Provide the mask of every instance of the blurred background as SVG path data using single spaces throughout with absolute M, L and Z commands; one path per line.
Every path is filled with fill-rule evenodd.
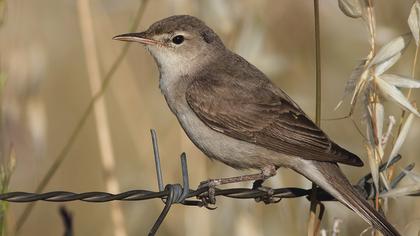
M 103 79 L 126 43 L 111 40 L 114 35 L 129 32 L 142 1 L 134 0 L 101 0 L 81 1 L 47 0 L 28 1 L 18 0 L 0 0 L 0 76 L 2 83 L 2 157 L 7 158 L 12 146 L 15 152 L 15 168 L 11 176 L 9 191 L 34 191 L 65 145 L 89 104 L 93 93 L 98 91 L 98 81 Z M 151 56 L 139 45 L 133 44 L 117 69 L 95 111 L 89 115 L 62 163 L 44 191 L 62 190 L 75 192 L 144 189 L 157 190 L 150 134 L 150 129 L 155 127 L 158 136 L 165 183 L 181 182 L 179 156 L 182 151 L 187 153 L 191 185 L 195 188 L 202 180 L 245 174 L 218 163 L 208 160 L 188 139 L 169 110 L 158 87 L 158 70 Z M 176 14 L 191 14 L 203 20 L 219 34 L 228 47 L 258 67 L 295 100 L 312 118 L 315 111 L 315 64 L 313 1 L 239 0 L 154 0 L 148 1 L 136 31 L 142 31 L 155 21 Z M 235 200 L 219 197 L 215 211 L 192 207 L 174 206 L 159 231 L 157 235 L 306 235 L 309 203 L 305 198 L 283 200 L 279 204 L 266 205 L 249 200 Z M 336 0 L 320 0 L 323 90 L 322 105 L 322 117 L 326 119 L 344 116 L 349 112 L 348 98 L 339 110 L 334 111 L 334 106 L 342 99 L 346 82 L 355 66 L 367 55 L 369 46 L 366 27 L 362 21 L 347 17 L 340 11 Z M 73 216 L 75 235 L 116 235 L 112 220 L 111 210 L 119 206 L 108 203 L 97 204 L 78 202 L 64 203 Z M 376 1 L 377 41 L 379 46 L 408 31 L 407 20 L 413 0 L 390 1 Z M 145 235 L 163 208 L 160 199 L 140 202 L 122 202 L 119 219 L 123 226 L 122 235 Z M 18 235 L 61 235 L 64 229 L 57 209 L 63 204 L 38 202 Z M 412 228 L 420 225 L 420 198 L 404 197 L 390 200 L 389 218 L 404 235 L 418 235 Z M 349 119 L 322 122 L 322 128 L 336 142 L 359 155 L 367 163 L 362 137 Z M 344 220 L 340 227 L 342 235 L 357 235 L 368 226 L 355 214 L 338 203 L 326 203 L 327 210 L 321 227 L 330 230 L 336 217 Z M 401 153 L 403 157 L 400 167 L 419 160 L 420 121 L 415 120 Z M 310 182 L 289 170 L 280 169 L 278 175 L 268 181 L 268 186 L 279 187 L 292 186 L 310 188 Z M 409 76 L 415 47 L 413 42 L 399 63 L 391 69 L 396 73 Z M 26 204 L 10 204 L 7 215 L 7 234 L 12 236 L 17 221 Z M 369 166 L 361 168 L 342 166 L 352 183 L 369 171 Z M 399 110 L 394 104 L 386 104 L 387 110 L 399 117 Z M 355 121 L 360 125 L 360 113 L 355 113 Z M 418 100 L 420 96 L 417 90 L 412 98 Z M 249 187 L 251 183 L 231 185 Z

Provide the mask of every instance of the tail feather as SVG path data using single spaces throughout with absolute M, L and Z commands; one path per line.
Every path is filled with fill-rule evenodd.
M 355 212 L 375 228 L 387 236 L 400 236 L 399 232 L 377 211 L 356 191 L 335 163 L 307 161 L 304 168 L 298 168 L 297 172 L 299 172 L 328 192 L 335 197 L 335 198 Z

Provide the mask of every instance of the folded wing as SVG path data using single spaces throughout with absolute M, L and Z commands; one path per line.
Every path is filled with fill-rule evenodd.
M 190 84 L 187 90 L 186 99 L 189 105 L 199 118 L 212 129 L 238 139 L 259 145 L 278 152 L 303 158 L 321 161 L 336 162 L 357 166 L 362 166 L 363 162 L 355 155 L 347 151 L 331 141 L 325 133 L 317 127 L 305 113 L 282 91 L 276 87 L 267 79 L 252 74 L 248 77 L 223 74 L 214 75 L 214 73 L 205 73 Z

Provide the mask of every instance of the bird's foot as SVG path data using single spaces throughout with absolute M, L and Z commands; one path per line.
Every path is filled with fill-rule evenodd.
M 252 190 L 257 190 L 266 194 L 262 195 L 255 198 L 253 199 L 257 202 L 262 202 L 266 204 L 269 204 L 276 203 L 280 202 L 282 198 L 274 196 L 274 191 L 272 188 L 264 186 L 262 186 L 262 184 L 264 181 L 264 179 L 260 179 L 262 180 L 256 180 L 253 184 Z
M 207 188 L 207 191 L 204 192 L 197 197 L 198 199 L 202 201 L 204 206 L 208 209 L 213 210 L 217 208 L 217 207 L 213 206 L 216 204 L 215 191 L 215 187 L 218 185 L 220 185 L 220 183 L 219 179 L 209 179 L 211 180 L 203 181 L 199 184 L 199 185 L 197 189 Z
M 247 175 L 232 177 L 215 179 L 211 179 L 206 181 L 201 182 L 197 189 L 207 188 L 207 191 L 200 194 L 199 199 L 201 199 L 207 208 L 209 208 L 208 205 L 214 205 L 216 201 L 215 196 L 215 187 L 221 185 L 241 182 L 248 181 L 255 181 L 254 185 L 260 180 L 260 188 L 263 181 L 275 175 L 277 168 L 273 165 L 268 165 L 261 168 L 261 173 L 255 174 Z M 270 203 L 269 197 L 267 200 L 262 200 L 262 201 Z M 265 191 L 269 196 L 270 191 Z

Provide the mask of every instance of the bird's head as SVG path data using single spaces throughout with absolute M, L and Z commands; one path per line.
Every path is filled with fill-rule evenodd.
M 133 42 L 138 42 L 146 46 L 158 64 L 160 69 L 166 70 L 168 67 L 172 68 L 176 68 L 187 73 L 193 68 L 198 68 L 204 64 L 212 60 L 217 59 L 218 52 L 226 50 L 222 42 L 215 32 L 202 21 L 195 17 L 186 15 L 178 15 L 166 18 L 154 23 L 146 31 L 137 33 L 129 33 L 116 36 L 112 39 Z

